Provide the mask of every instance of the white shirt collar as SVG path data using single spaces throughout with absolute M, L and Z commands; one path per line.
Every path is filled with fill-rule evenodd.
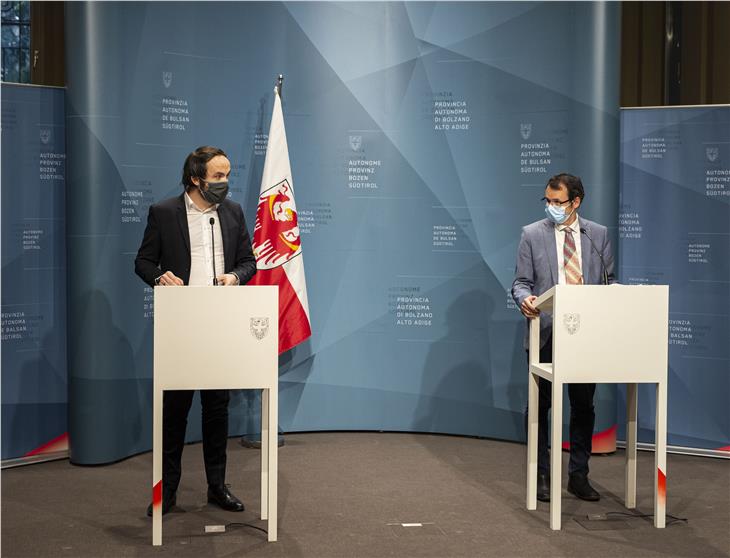
M 190 197 L 186 191 L 184 195 L 187 212 L 194 212 L 205 213 L 211 211 L 217 211 L 220 204 L 216 204 L 202 211 L 193 201 Z
M 579 218 L 576 213 L 576 218 L 574 222 L 570 225 L 554 225 L 559 231 L 564 232 L 567 228 L 573 233 L 577 234 L 580 230 Z

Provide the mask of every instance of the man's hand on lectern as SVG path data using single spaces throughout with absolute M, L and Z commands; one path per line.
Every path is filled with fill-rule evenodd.
M 184 284 L 182 280 L 171 272 L 172 271 L 168 271 L 158 278 L 158 285 L 163 286 L 183 286 Z
M 238 285 L 238 278 L 235 274 L 231 273 L 220 275 L 216 277 L 219 286 L 233 286 Z
M 525 317 L 532 319 L 539 315 L 539 309 L 535 308 L 533 304 L 537 297 L 532 294 L 524 299 L 520 306 L 520 310 Z

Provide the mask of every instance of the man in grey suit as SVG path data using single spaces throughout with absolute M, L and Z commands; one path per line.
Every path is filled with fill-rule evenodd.
M 516 270 L 511 292 L 514 300 L 528 322 L 540 313 L 534 306 L 535 299 L 556 284 L 609 284 L 615 282 L 613 254 L 606 227 L 579 217 L 578 210 L 585 198 L 584 189 L 580 178 L 569 174 L 559 174 L 550 178 L 546 186 L 544 199 L 546 218 L 523 227 L 518 252 Z M 596 384 L 569 384 L 568 389 L 571 409 L 570 420 L 570 450 L 568 491 L 584 500 L 596 501 L 601 498 L 588 481 L 588 464 L 592 447 L 592 436 L 595 419 L 593 400 Z M 540 378 L 539 387 L 538 470 L 537 499 L 548 502 L 550 498 L 548 436 L 547 429 L 548 412 L 551 405 L 551 387 L 548 381 Z M 552 317 L 544 312 L 540 321 L 540 362 L 552 362 Z M 525 331 L 524 347 L 528 349 L 528 332 Z

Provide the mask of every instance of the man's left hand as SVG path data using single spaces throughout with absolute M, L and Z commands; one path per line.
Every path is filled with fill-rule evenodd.
M 238 280 L 237 276 L 231 273 L 227 273 L 229 274 L 220 275 L 216 277 L 219 286 L 233 286 L 238 285 Z

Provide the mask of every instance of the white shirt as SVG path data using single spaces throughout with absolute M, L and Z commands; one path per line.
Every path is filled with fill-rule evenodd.
M 558 273 L 558 284 L 566 284 L 564 261 L 564 253 L 565 229 L 571 229 L 576 248 L 576 255 L 578 266 L 582 273 L 581 237 L 579 221 L 576 213 L 576 219 L 570 226 L 562 225 L 554 225 L 557 251 Z
M 185 201 L 190 240 L 190 247 L 191 265 L 188 286 L 208 286 L 213 285 L 213 256 L 215 260 L 215 276 L 224 275 L 225 268 L 222 236 L 220 222 L 217 211 L 218 204 L 204 210 L 199 209 L 185 192 Z M 215 254 L 213 255 L 211 239 L 211 229 L 210 220 L 211 216 L 216 221 L 212 227 L 213 231 Z

